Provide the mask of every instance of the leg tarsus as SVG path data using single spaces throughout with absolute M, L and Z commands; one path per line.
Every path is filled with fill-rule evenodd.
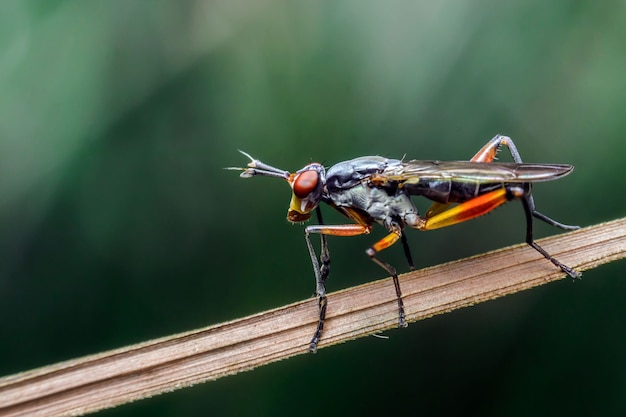
M 526 244 L 528 244 L 556 266 L 572 278 L 577 279 L 581 278 L 582 274 L 567 266 L 563 264 L 551 255 L 535 242 L 533 240 L 529 241 L 527 240 Z

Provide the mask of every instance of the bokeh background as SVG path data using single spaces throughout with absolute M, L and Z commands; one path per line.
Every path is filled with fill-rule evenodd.
M 538 209 L 565 223 L 588 225 L 623 216 L 626 151 L 626 2 L 448 1 L 111 1 L 29 0 L 0 3 L 0 376 L 244 316 L 309 297 L 315 287 L 301 228 L 285 222 L 290 190 L 282 181 L 259 178 L 244 180 L 222 167 L 246 164 L 238 148 L 278 167 L 294 171 L 312 160 L 328 164 L 369 154 L 420 159 L 467 159 L 497 132 L 512 136 L 526 161 L 575 164 L 572 176 L 534 188 Z M 389 331 L 387 340 L 370 337 L 98 414 L 104 416 L 446 415 L 623 415 L 626 411 L 626 325 L 624 261 L 588 271 L 581 282 L 566 280 L 410 325 L 407 330 Z M 524 216 L 519 204 L 511 204 L 473 222 L 430 233 L 408 232 L 418 268 L 524 241 Z M 362 252 L 382 231 L 367 237 L 330 239 L 333 268 L 328 287 L 332 291 L 385 276 Z M 397 246 L 382 256 L 404 270 L 402 250 Z M 538 238 L 560 231 L 537 223 Z M 343 221 L 326 211 L 328 222 Z

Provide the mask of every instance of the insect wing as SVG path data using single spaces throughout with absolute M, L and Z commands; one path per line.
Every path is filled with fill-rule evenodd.
M 482 182 L 513 182 L 523 183 L 528 182 L 549 181 L 569 174 L 573 169 L 573 165 L 559 164 L 505 163 L 488 163 L 464 161 L 433 161 L 414 160 L 402 162 L 388 167 L 379 175 L 387 180 L 401 183 L 418 179 L 422 179 Z

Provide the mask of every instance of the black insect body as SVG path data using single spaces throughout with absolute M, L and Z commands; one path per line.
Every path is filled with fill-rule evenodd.
M 379 258 L 376 254 L 401 239 L 409 265 L 414 266 L 403 230 L 408 227 L 420 230 L 431 230 L 452 225 L 478 217 L 511 200 L 521 200 L 526 216 L 526 242 L 569 276 L 577 279 L 581 274 L 556 260 L 533 240 L 533 217 L 565 230 L 573 230 L 579 227 L 560 223 L 538 212 L 531 193 L 531 183 L 553 180 L 569 174 L 574 166 L 561 164 L 524 164 L 514 144 L 509 137 L 498 135 L 491 140 L 469 161 L 406 161 L 374 156 L 361 157 L 335 164 L 326 170 L 321 164 L 311 163 L 294 173 L 278 169 L 242 153 L 251 159 L 246 168 L 231 168 L 243 171 L 240 177 L 247 178 L 258 175 L 282 178 L 292 186 L 292 197 L 287 217 L 290 222 L 302 222 L 308 220 L 315 209 L 319 224 L 305 227 L 305 237 L 316 279 L 316 293 L 319 305 L 319 322 L 313 337 L 309 344 L 309 350 L 315 353 L 323 331 L 327 302 L 325 283 L 328 276 L 330 260 L 326 236 L 354 236 L 369 233 L 376 222 L 390 232 L 366 250 L 367 255 L 392 276 L 397 296 L 400 327 L 406 327 L 406 322 L 401 291 L 396 271 L 392 266 Z M 350 219 L 353 223 L 338 225 L 324 225 L 319 205 L 323 201 Z M 411 200 L 411 196 L 422 196 L 434 202 L 422 217 Z M 514 163 L 493 162 L 498 151 L 504 144 L 513 156 Z M 319 261 L 310 239 L 311 234 L 321 234 L 321 250 Z

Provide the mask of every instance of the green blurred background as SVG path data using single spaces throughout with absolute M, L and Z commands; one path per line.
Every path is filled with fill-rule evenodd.
M 535 187 L 538 209 L 565 223 L 588 225 L 625 215 L 626 5 L 623 1 L 584 2 L 410 1 L 95 1 L 31 0 L 0 3 L 0 376 L 243 316 L 309 297 L 315 287 L 301 227 L 285 221 L 290 192 L 281 180 L 243 179 L 222 167 L 246 164 L 239 148 L 277 167 L 294 171 L 312 160 L 328 164 L 370 154 L 419 159 L 467 159 L 498 132 L 513 136 L 525 161 L 575 164 L 576 172 L 564 179 Z M 437 415 L 526 416 L 532 414 L 613 415 L 626 413 L 626 324 L 624 262 L 618 262 L 587 272 L 580 283 L 569 279 L 410 325 L 408 329 L 387 332 L 388 340 L 370 337 L 98 414 L 104 416 L 230 416 Z M 511 204 L 473 222 L 430 233 L 408 232 L 418 268 L 524 241 L 524 217 L 520 204 Z M 329 239 L 334 268 L 327 287 L 331 291 L 384 277 L 384 272 L 367 260 L 363 250 L 384 232 L 379 228 L 371 237 Z M 399 246 L 382 256 L 403 271 L 406 264 Z M 537 223 L 538 238 L 560 231 Z M 329 223 L 343 221 L 326 211 Z

